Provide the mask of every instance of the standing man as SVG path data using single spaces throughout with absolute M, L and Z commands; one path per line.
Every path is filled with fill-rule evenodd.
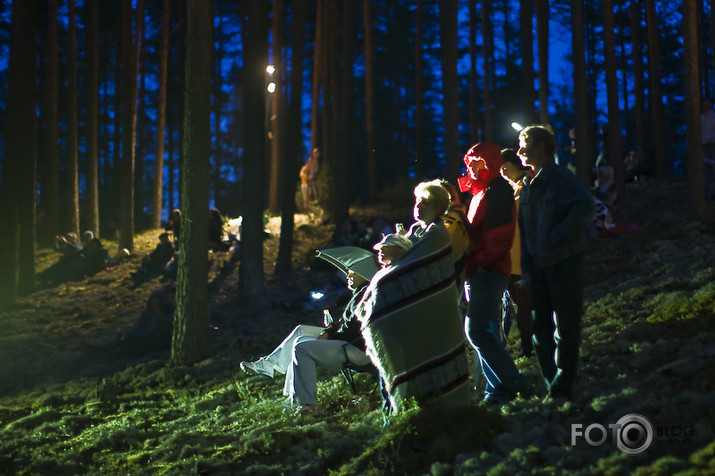
M 577 374 L 583 300 L 584 277 L 583 235 L 594 219 L 595 206 L 587 190 L 579 182 L 574 173 L 554 162 L 555 138 L 548 130 L 540 126 L 530 126 L 520 131 L 518 153 L 524 165 L 533 169 L 534 177 L 526 180 L 520 196 L 519 220 L 522 248 L 522 276 L 531 284 L 533 317 L 534 348 L 548 392 L 544 401 L 562 405 L 573 398 L 572 388 Z
M 500 174 L 502 161 L 500 148 L 495 143 L 483 142 L 475 145 L 468 150 L 463 159 L 468 175 L 459 179 L 460 190 L 473 193 L 469 206 L 467 217 L 471 227 L 471 246 L 466 258 L 465 271 L 469 285 L 469 298 L 468 315 L 465 321 L 465 331 L 469 341 L 476 351 L 486 380 L 484 403 L 505 403 L 527 388 L 527 379 L 520 374 L 507 350 L 498 338 L 498 330 L 500 326 L 500 305 L 511 274 L 510 250 L 513 242 L 516 223 L 516 211 L 512 187 Z

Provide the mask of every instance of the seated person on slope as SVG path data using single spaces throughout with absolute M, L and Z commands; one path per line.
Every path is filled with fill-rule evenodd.
M 310 325 L 298 325 L 271 354 L 251 362 L 241 362 L 240 366 L 243 371 L 250 371 L 273 378 L 275 371 L 285 375 L 284 395 L 288 396 L 292 404 L 301 404 L 300 412 L 309 413 L 315 410 L 317 401 L 317 365 L 336 370 L 340 369 L 347 359 L 357 365 L 366 365 L 371 362 L 365 353 L 365 345 L 360 332 L 360 323 L 354 316 L 354 311 L 368 284 L 367 279 L 351 271 L 347 275 L 348 287 L 354 292 L 338 321 L 324 328 Z M 379 251 L 379 261 L 384 266 L 388 266 L 390 262 L 403 254 L 412 243 L 398 235 L 388 235 L 376 247 Z

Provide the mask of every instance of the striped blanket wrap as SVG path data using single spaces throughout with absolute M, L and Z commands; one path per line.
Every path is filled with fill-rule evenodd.
M 430 225 L 425 234 L 396 264 L 379 271 L 371 281 L 358 311 L 369 356 L 379 370 L 394 409 L 399 410 L 403 401 L 414 398 L 422 404 L 431 402 L 450 407 L 468 406 L 470 398 L 465 338 L 457 305 L 454 264 L 448 231 L 441 222 Z

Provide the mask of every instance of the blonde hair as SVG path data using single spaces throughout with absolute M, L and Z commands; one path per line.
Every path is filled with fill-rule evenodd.
M 450 204 L 450 195 L 448 190 L 442 183 L 440 179 L 436 179 L 431 181 L 421 182 L 415 187 L 414 192 L 415 197 L 420 197 L 427 201 L 432 202 L 436 208 L 440 211 L 440 215 L 446 212 Z

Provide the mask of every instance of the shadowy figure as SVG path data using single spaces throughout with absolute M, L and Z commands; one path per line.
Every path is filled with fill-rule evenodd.
M 174 209 L 170 214 L 167 222 L 165 226 L 165 231 L 170 231 L 173 236 L 175 246 L 178 246 L 178 242 L 180 237 L 181 225 L 181 211 L 178 209 Z
M 170 239 L 170 234 L 166 232 L 159 234 L 159 242 L 153 251 L 143 257 L 140 267 L 132 274 L 133 286 L 134 287 L 162 273 L 168 262 L 175 256 L 175 249 L 173 244 Z
M 37 276 L 38 286 L 44 287 L 52 285 L 56 285 L 68 281 L 75 281 L 94 274 L 103 269 L 104 269 L 107 256 L 107 251 L 103 246 L 99 239 L 94 238 L 89 241 L 85 247 L 78 251 L 66 254 L 60 258 L 58 262 L 49 267 Z
M 175 306 L 175 287 L 172 283 L 155 291 L 149 296 L 145 308 L 140 315 L 135 326 L 128 329 L 118 337 L 117 350 L 120 355 L 127 357 L 136 357 L 150 353 L 169 349 L 171 345 L 172 329 Z

